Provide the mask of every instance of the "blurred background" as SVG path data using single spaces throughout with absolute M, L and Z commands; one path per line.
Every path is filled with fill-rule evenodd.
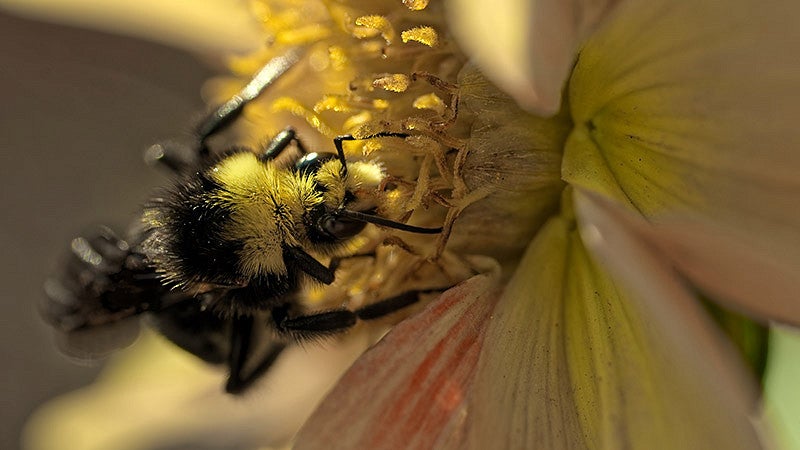
M 2 194 L 0 278 L 4 289 L 0 299 L 0 353 L 2 367 L 0 387 L 0 449 L 18 448 L 20 428 L 33 409 L 55 395 L 89 383 L 100 367 L 80 367 L 56 352 L 48 329 L 39 318 L 35 308 L 42 297 L 42 283 L 68 249 L 69 241 L 92 224 L 105 223 L 123 230 L 151 189 L 164 182 L 165 176 L 145 166 L 141 153 L 148 144 L 186 131 L 193 115 L 205 107 L 200 97 L 201 84 L 216 72 L 211 64 L 204 64 L 188 51 L 132 38 L 22 18 L 0 1 L 0 178 Z

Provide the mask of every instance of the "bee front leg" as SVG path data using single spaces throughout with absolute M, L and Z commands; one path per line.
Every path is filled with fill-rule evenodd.
M 196 130 L 202 147 L 205 148 L 205 140 L 227 127 L 239 117 L 247 104 L 257 98 L 266 88 L 272 84 L 299 61 L 303 53 L 302 48 L 290 48 L 283 54 L 268 61 L 238 93 L 234 95 L 221 105 L 212 111 L 201 121 Z
M 298 62 L 303 52 L 301 48 L 290 48 L 284 54 L 272 59 L 265 64 L 240 91 L 204 116 L 195 127 L 195 132 L 190 142 L 183 142 L 179 140 L 166 141 L 152 146 L 146 150 L 145 159 L 150 164 L 163 166 L 178 174 L 187 174 L 196 169 L 199 164 L 208 160 L 212 156 L 207 143 L 210 138 L 224 130 L 240 117 L 246 105 L 257 98 L 265 89 L 273 83 Z
M 298 138 L 294 128 L 289 126 L 284 129 L 276 135 L 264 149 L 258 158 L 263 161 L 269 161 L 279 156 L 281 152 L 294 142 L 300 152 L 301 155 L 305 155 L 309 152 Z

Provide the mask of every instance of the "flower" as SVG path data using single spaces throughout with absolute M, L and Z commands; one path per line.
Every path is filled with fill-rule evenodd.
M 561 111 L 568 110 L 571 125 L 559 171 L 566 184 L 560 207 L 538 231 L 484 328 L 478 327 L 473 336 L 483 344 L 474 374 L 456 372 L 459 360 L 445 358 L 441 368 L 418 374 L 426 358 L 405 359 L 412 368 L 378 371 L 369 363 L 403 351 L 398 342 L 411 340 L 418 349 L 448 337 L 403 337 L 416 321 L 431 321 L 435 308 L 396 327 L 384 341 L 359 360 L 315 414 L 299 436 L 299 448 L 318 448 L 350 411 L 359 412 L 341 446 L 378 441 L 386 448 L 397 448 L 409 435 L 395 432 L 433 408 L 427 388 L 410 398 L 388 395 L 373 403 L 376 386 L 388 386 L 405 395 L 404 383 L 457 385 L 462 399 L 448 423 L 427 435 L 423 447 L 488 448 L 759 448 L 762 441 L 750 419 L 758 410 L 750 380 L 727 342 L 715 328 L 698 301 L 698 288 L 711 298 L 764 320 L 796 324 L 799 310 L 794 296 L 798 264 L 797 211 L 789 205 L 798 195 L 795 118 L 800 117 L 796 94 L 800 66 L 791 57 L 800 42 L 790 23 L 794 5 L 785 1 L 766 9 L 754 2 L 658 2 L 628 1 L 615 6 L 601 26 L 583 42 L 596 16 L 587 5 L 575 14 L 555 14 L 573 25 L 555 48 L 563 52 L 580 49 L 569 76 Z M 536 75 L 559 73 L 564 67 L 537 67 L 566 58 L 536 59 L 553 27 L 531 28 L 526 50 L 531 57 L 520 62 L 530 73 L 498 75 L 519 103 L 535 111 L 552 112 L 562 84 Z M 523 35 L 518 28 L 491 27 L 491 33 L 480 33 L 503 8 L 478 2 L 460 2 L 479 11 L 471 14 L 456 9 L 455 15 L 476 18 L 463 26 L 468 48 L 486 49 L 477 60 L 506 69 L 508 41 Z M 555 6 L 535 1 L 525 23 L 539 24 Z M 464 324 L 443 313 L 433 327 L 460 331 Z M 363 371 L 370 371 L 371 382 L 354 385 Z M 352 407 L 331 410 L 336 401 Z M 393 425 L 380 418 L 397 417 Z M 491 149 L 504 145 L 498 137 Z
M 296 436 L 296 448 L 760 448 L 762 439 L 751 419 L 757 412 L 757 395 L 750 374 L 700 302 L 701 295 L 765 321 L 797 324 L 800 315 L 792 294 L 799 263 L 796 163 L 798 101 L 800 31 L 791 24 L 798 8 L 789 0 L 765 6 L 751 0 L 575 2 L 569 11 L 559 2 L 520 2 L 521 12 L 478 2 L 452 2 L 453 25 L 463 45 L 510 96 L 492 85 L 453 43 L 440 5 L 419 1 L 369 3 L 260 0 L 253 5 L 272 42 L 258 55 L 231 60 L 232 70 L 244 78 L 286 46 L 308 45 L 303 63 L 266 93 L 236 128 L 239 141 L 252 145 L 292 123 L 316 149 L 331 145 L 327 138 L 347 131 L 363 137 L 384 129 L 408 131 L 415 136 L 401 141 L 357 142 L 346 151 L 380 159 L 401 184 L 399 197 L 387 202 L 387 214 L 413 213 L 414 220 L 427 224 L 444 220 L 449 233 L 437 244 L 415 237 L 378 247 L 375 264 L 337 274 L 337 286 L 313 300 L 321 303 L 386 295 L 410 281 L 429 288 L 449 279 L 466 280 L 393 329 L 350 368 Z M 239 86 L 223 79 L 208 86 L 212 102 L 226 98 Z M 493 25 L 495 16 L 515 19 L 508 27 Z M 442 262 L 434 265 L 425 258 L 439 255 Z

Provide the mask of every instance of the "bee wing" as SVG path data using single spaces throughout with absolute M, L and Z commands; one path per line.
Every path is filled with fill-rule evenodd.
M 55 329 L 57 345 L 66 354 L 81 360 L 100 358 L 133 342 L 138 334 L 139 324 L 135 316 L 147 311 L 158 311 L 170 305 L 192 298 L 188 293 L 172 292 L 161 283 L 142 255 L 106 227 L 100 227 L 86 236 L 73 239 L 67 261 L 61 273 L 47 280 L 44 287 L 45 297 L 39 308 L 41 316 Z
M 59 351 L 71 359 L 81 363 L 87 363 L 104 358 L 116 351 L 131 345 L 139 335 L 140 326 L 138 318 L 131 317 L 120 321 L 91 328 L 82 329 L 66 332 L 59 330 L 54 330 L 54 338 L 55 344 Z

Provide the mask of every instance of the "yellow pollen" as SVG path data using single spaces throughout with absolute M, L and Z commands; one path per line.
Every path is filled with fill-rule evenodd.
M 377 88 L 381 88 L 388 91 L 395 92 L 404 92 L 408 87 L 410 83 L 410 78 L 404 74 L 389 74 L 373 80 L 373 86 Z
M 371 141 L 366 141 L 364 145 L 362 150 L 364 155 L 367 156 L 374 152 L 383 148 L 382 144 L 377 140 L 369 140 Z
M 342 126 L 343 130 L 352 130 L 357 128 L 373 120 L 373 116 L 371 112 L 367 111 L 362 111 L 361 113 L 348 117 L 344 122 Z
M 383 16 L 377 15 L 371 15 L 369 16 L 363 16 L 356 19 L 355 24 L 362 28 L 353 29 L 352 34 L 358 38 L 371 38 L 380 34 L 388 45 L 396 38 L 396 33 L 394 29 L 387 19 Z
M 330 36 L 331 32 L 329 28 L 315 24 L 307 26 L 284 30 L 276 34 L 275 43 L 289 45 L 301 45 L 310 42 L 320 41 Z
M 430 47 L 435 47 L 438 43 L 438 33 L 432 27 L 424 26 L 420 26 L 401 32 L 401 38 L 403 43 L 407 43 L 410 41 L 415 41 Z
M 372 103 L 374 108 L 378 110 L 384 110 L 388 108 L 390 103 L 386 100 L 382 99 L 375 99 Z
M 446 106 L 443 100 L 434 93 L 431 93 L 417 97 L 413 102 L 413 107 L 417 109 L 426 109 L 435 111 L 438 115 L 443 115 L 446 109 Z
M 272 107 L 273 112 L 287 111 L 293 115 L 303 118 L 308 123 L 322 134 L 329 137 L 333 137 L 337 134 L 326 124 L 320 119 L 318 115 L 292 98 L 288 97 L 280 97 L 273 102 Z
M 342 96 L 332 95 L 325 95 L 321 100 L 314 105 L 313 110 L 317 113 L 324 111 L 349 112 L 353 110 L 352 109 Z
M 403 4 L 410 10 L 414 11 L 418 11 L 426 8 L 429 4 L 429 0 L 403 0 Z
M 344 70 L 348 64 L 348 58 L 345 51 L 342 47 L 338 46 L 332 46 L 328 48 L 330 61 L 333 68 L 338 71 Z

